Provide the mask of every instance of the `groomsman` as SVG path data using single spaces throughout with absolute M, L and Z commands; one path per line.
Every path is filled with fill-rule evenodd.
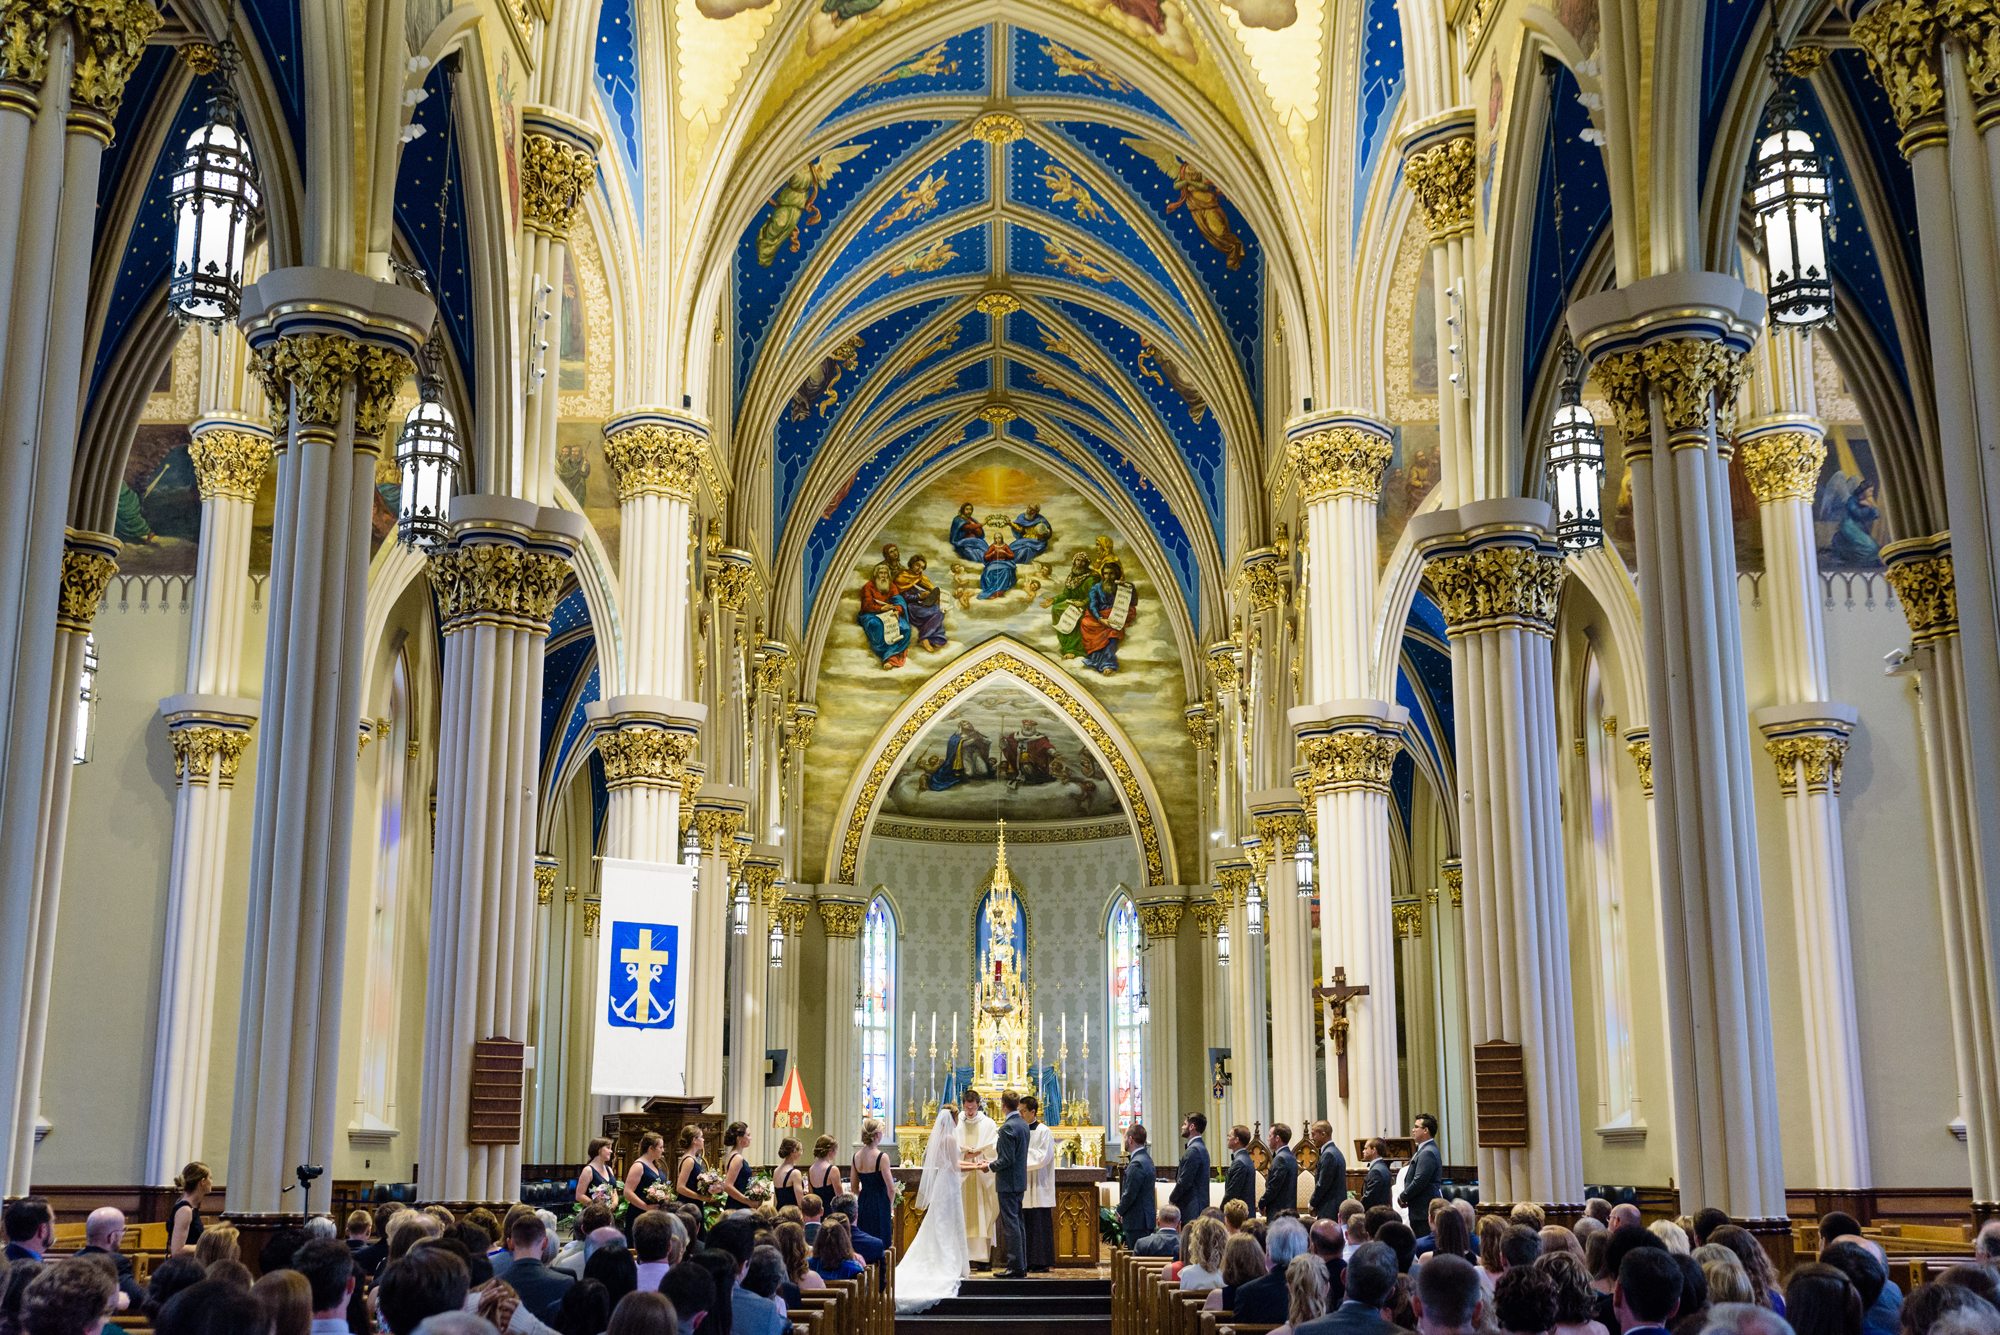
M 1118 1214 L 1127 1247 L 1134 1247 L 1154 1231 L 1156 1211 L 1156 1174 L 1150 1151 L 1147 1147 L 1148 1132 L 1142 1123 L 1134 1122 L 1127 1129 L 1124 1140 L 1128 1158 L 1124 1172 L 1118 1208 Z
M 1248 1212 L 1256 1213 L 1256 1170 L 1248 1149 L 1251 1138 L 1249 1127 L 1239 1124 L 1231 1128 L 1228 1141 L 1231 1158 L 1225 1181 L 1223 1200 L 1224 1208 L 1231 1199 L 1242 1200 Z
M 1339 1206 L 1346 1197 L 1346 1161 L 1338 1146 L 1333 1142 L 1330 1124 L 1324 1120 L 1314 1122 L 1309 1132 L 1309 1138 L 1318 1151 L 1314 1189 L 1310 1202 L 1312 1213 L 1318 1219 L 1337 1219 Z
M 1002 1093 L 1002 1106 L 1007 1115 L 997 1135 L 997 1153 L 990 1169 L 998 1200 L 998 1240 L 1005 1255 L 1006 1270 L 996 1273 L 995 1278 L 1026 1278 L 1026 1250 L 1022 1214 L 1022 1204 L 1027 1184 L 1029 1130 L 1020 1113 L 1021 1097 L 1010 1088 Z
M 1029 1128 L 1026 1191 L 1023 1198 L 1023 1225 L 1026 1238 L 1027 1271 L 1046 1272 L 1053 1268 L 1055 1256 L 1054 1210 L 1055 1204 L 1055 1149 L 1051 1130 L 1039 1120 L 1039 1101 L 1034 1095 L 1023 1095 L 1021 1101 L 1022 1112 Z
M 1195 1112 L 1187 1115 L 1181 1130 L 1186 1144 L 1178 1164 L 1176 1186 L 1169 1199 L 1178 1211 L 1181 1219 L 1192 1220 L 1209 1206 L 1210 1165 L 1208 1151 L 1202 1139 L 1206 1124 L 1205 1113 Z
M 1392 1204 L 1394 1168 L 1386 1156 L 1386 1144 L 1380 1137 L 1368 1139 L 1364 1147 L 1364 1159 L 1367 1164 L 1361 1199 L 1364 1208 L 1372 1208 L 1378 1205 L 1387 1206 Z
M 1415 1117 L 1412 1129 L 1412 1138 L 1416 1145 L 1416 1152 L 1412 1160 L 1400 1203 L 1411 1223 L 1420 1218 L 1428 1220 L 1428 1211 L 1431 1201 L 1439 1195 L 1438 1187 L 1441 1176 L 1441 1156 L 1435 1140 L 1437 1120 L 1433 1114 L 1421 1113 Z
M 1298 1163 L 1289 1143 L 1292 1135 L 1290 1127 L 1283 1123 L 1274 1123 L 1269 1131 L 1273 1148 L 1272 1160 L 1266 1175 L 1266 1190 L 1256 1211 L 1267 1219 L 1275 1219 L 1280 1212 L 1297 1210 L 1297 1191 Z

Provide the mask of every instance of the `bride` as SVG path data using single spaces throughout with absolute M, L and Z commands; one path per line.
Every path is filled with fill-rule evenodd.
M 917 1236 L 896 1269 L 896 1307 L 899 1314 L 917 1313 L 958 1294 L 961 1281 L 970 1276 L 969 1255 L 965 1233 L 962 1185 L 966 1172 L 984 1170 L 980 1161 L 961 1159 L 957 1131 L 957 1106 L 949 1105 L 941 1109 L 928 1141 L 915 1207 L 924 1212 Z

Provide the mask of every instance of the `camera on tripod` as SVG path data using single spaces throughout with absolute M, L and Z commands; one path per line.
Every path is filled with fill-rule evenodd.
M 300 1164 L 295 1167 L 296 1185 L 283 1188 L 281 1194 L 297 1188 L 303 1193 L 309 1190 L 309 1186 L 312 1181 L 322 1176 L 325 1170 L 323 1165 Z

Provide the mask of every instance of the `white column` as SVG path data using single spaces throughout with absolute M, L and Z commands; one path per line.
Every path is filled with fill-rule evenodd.
M 1427 1112 L 1438 1108 L 1438 1055 L 1436 1043 L 1436 988 L 1427 947 L 1423 891 L 1392 901 L 1392 915 L 1398 946 L 1405 1040 L 1403 1056 L 1404 1086 L 1409 1107 Z
M 1556 609 L 1566 570 L 1560 549 L 1546 530 L 1550 509 L 1543 501 L 1493 499 L 1421 516 L 1412 524 L 1451 637 L 1465 895 L 1469 1037 L 1474 1045 L 1496 1041 L 1519 1044 L 1527 1093 L 1525 1146 L 1479 1149 L 1482 1200 L 1572 1202 L 1582 1200 L 1581 1128 L 1571 987 L 1552 651 Z
M 190 449 L 202 501 L 202 527 L 193 592 L 193 623 L 184 693 L 161 702 L 175 751 L 179 782 L 147 1146 L 147 1183 L 169 1185 L 182 1166 L 201 1157 L 211 1044 L 214 988 L 230 805 L 239 760 L 257 716 L 257 702 L 239 698 L 244 622 L 248 608 L 252 509 L 273 449 L 269 429 L 232 414 L 215 414 L 196 422 Z
M 1493 493 L 1497 479 L 1487 478 L 1475 440 L 1469 370 L 1476 363 L 1476 330 L 1465 295 L 1473 288 L 1477 259 L 1473 252 L 1474 206 L 1478 177 L 1475 135 L 1478 113 L 1471 107 L 1456 107 L 1412 125 L 1400 138 L 1405 179 L 1414 193 L 1429 230 L 1438 375 L 1442 503 L 1448 509 Z
M 1660 880 L 1678 1181 L 1684 1209 L 1713 1204 L 1744 1220 L 1782 1217 L 1785 1203 L 1756 839 L 1727 461 L 1717 442 L 1727 434 L 1743 363 L 1763 316 L 1764 299 L 1727 274 L 1684 272 L 1656 276 L 1574 304 L 1569 324 L 1618 415 L 1632 478 L 1661 864 L 1673 871 Z
M 257 356 L 267 393 L 287 408 L 286 444 L 279 461 L 236 1082 L 227 1178 L 233 1212 L 328 1209 L 332 1179 L 323 1177 L 301 1198 L 281 1194 L 299 1163 L 327 1164 L 333 1151 L 340 1055 L 340 1019 L 365 614 L 373 476 L 388 412 L 435 317 L 432 300 L 421 293 L 340 270 L 298 268 L 273 271 L 246 290 L 240 322 Z
M 534 848 L 544 647 L 551 617 L 586 525 L 580 515 L 507 496 L 475 493 L 452 501 L 453 541 L 430 557 L 430 573 L 444 634 L 437 821 L 433 860 L 422 1097 L 416 1154 L 427 1199 L 498 1202 L 518 1196 L 521 1142 L 493 1143 L 472 1139 L 474 1045 L 493 1037 L 531 1045 L 535 915 Z
M 785 892 L 779 881 L 782 865 L 779 848 L 759 844 L 746 864 L 749 905 L 746 932 L 735 935 L 732 908 L 731 945 L 734 956 L 729 1003 L 729 1066 L 724 1110 L 725 1120 L 742 1120 L 751 1128 L 753 1155 L 764 1150 L 770 1127 L 764 1065 L 772 973 L 768 962 L 770 925 Z
M 1293 788 L 1253 792 L 1248 800 L 1251 817 L 1268 857 L 1266 880 L 1266 942 L 1269 962 L 1270 1066 L 1270 1118 L 1293 1125 L 1296 1139 L 1313 1120 L 1316 1108 L 1312 990 L 1313 985 L 1311 901 L 1298 898 L 1294 850 L 1303 822 L 1300 796 Z
M 1178 1161 L 1178 1126 L 1187 1109 L 1181 1109 L 1177 1083 L 1178 1011 L 1181 993 L 1177 956 L 1178 932 L 1187 904 L 1177 888 L 1170 894 L 1134 903 L 1145 934 L 1146 953 L 1143 966 L 1150 1013 L 1145 1035 L 1145 1122 L 1157 1165 Z
M 552 107 L 532 104 L 522 107 L 520 276 L 526 346 L 532 369 L 525 383 L 521 476 L 529 489 L 528 498 L 541 505 L 554 505 L 555 459 L 560 396 L 557 340 L 560 334 L 560 306 L 569 230 L 595 185 L 598 136 L 587 124 Z
M 76 561 L 65 540 L 79 409 L 100 159 L 109 142 L 126 78 L 160 18 L 143 0 L 108 0 L 87 24 L 72 25 L 45 5 L 12 7 L 0 21 L 0 159 L 14 168 L 0 206 L 0 437 L 14 444 L 0 455 L 0 598 L 9 611 L 0 621 L 0 714 L 8 723 L 0 744 L 0 883 L 11 890 L 0 898 L 0 992 L 22 1020 L 0 1032 L 0 1194 L 21 1195 L 30 1189 L 48 983 L 69 793 L 77 672 L 84 634 L 59 624 L 78 590 Z M 94 536 L 84 539 L 94 561 L 117 546 Z
M 826 1087 L 825 1126 L 840 1146 L 843 1157 L 857 1145 L 861 1123 L 858 1032 L 853 1021 L 853 1001 L 859 981 L 859 936 L 868 906 L 862 901 L 829 896 L 824 886 L 817 898 L 817 907 L 825 930 L 826 950 L 824 1017 L 826 1029 L 824 1078 Z
M 1429 891 L 1433 927 L 1431 952 L 1436 976 L 1440 981 L 1438 1026 L 1440 1096 L 1438 1114 L 1443 1124 L 1438 1131 L 1446 1163 L 1460 1164 L 1476 1162 L 1475 1110 L 1472 1094 L 1472 1053 L 1467 1008 L 1465 923 L 1462 861 L 1451 857 L 1440 868 L 1443 896 L 1436 890 Z

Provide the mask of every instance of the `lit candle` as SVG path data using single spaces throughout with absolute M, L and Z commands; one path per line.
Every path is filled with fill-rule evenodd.
M 931 1018 L 930 1041 L 933 1048 L 935 1047 L 936 1032 L 937 1024 L 937 1012 L 933 1010 Z
M 957 1049 L 957 1040 L 956 1033 L 959 1019 L 958 1012 L 954 1011 L 952 1030 L 952 1049 L 955 1055 Z
M 1061 1014 L 1060 1021 L 1059 1034 L 1062 1045 L 1066 1050 L 1066 1010 Z

